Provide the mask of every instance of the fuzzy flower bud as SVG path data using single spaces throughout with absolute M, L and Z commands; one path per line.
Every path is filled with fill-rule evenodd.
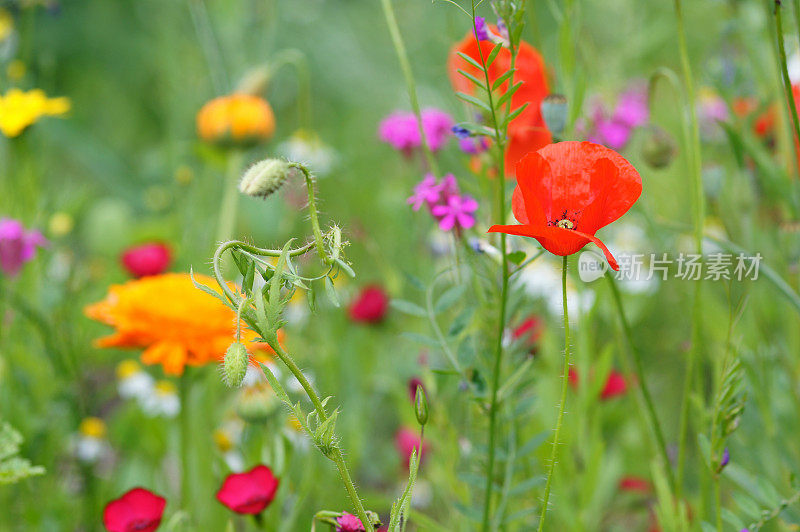
M 429 414 L 428 411 L 428 405 L 426 396 L 423 386 L 418 384 L 416 390 L 414 407 L 415 405 L 415 414 L 418 422 L 422 427 L 427 423 Z
M 225 384 L 230 387 L 239 387 L 243 381 L 249 362 L 249 357 L 245 346 L 239 342 L 234 342 L 229 347 L 224 357 L 223 366 L 223 376 Z
M 675 142 L 669 134 L 661 128 L 656 126 L 651 126 L 643 143 L 642 150 L 642 154 L 643 158 L 648 165 L 653 168 L 658 169 L 666 167 L 672 162 L 677 150 Z
M 244 194 L 255 197 L 265 198 L 277 191 L 292 173 L 292 169 L 288 162 L 280 159 L 265 159 L 254 164 L 247 169 L 241 179 L 239 185 L 239 190 Z
M 568 105 L 565 96 L 558 94 L 549 94 L 542 102 L 540 107 L 543 118 L 548 129 L 553 135 L 558 137 L 562 135 L 566 126 L 567 119 Z

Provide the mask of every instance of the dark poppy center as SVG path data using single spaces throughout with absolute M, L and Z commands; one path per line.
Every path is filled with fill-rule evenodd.
M 574 229 L 575 223 L 568 219 L 562 219 L 555 222 L 556 226 L 561 228 L 568 229 Z

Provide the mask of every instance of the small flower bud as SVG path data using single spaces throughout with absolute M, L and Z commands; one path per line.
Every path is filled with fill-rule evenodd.
M 657 169 L 667 167 L 672 162 L 677 150 L 676 144 L 670 135 L 664 130 L 657 126 L 651 126 L 648 130 L 647 135 L 642 146 L 642 156 L 645 162 L 651 167 Z
M 279 159 L 266 159 L 256 163 L 248 168 L 242 177 L 239 184 L 239 190 L 244 194 L 255 197 L 266 198 L 280 188 L 291 174 L 292 169 L 286 161 Z
M 249 362 L 249 357 L 245 346 L 239 342 L 234 342 L 229 347 L 224 357 L 223 364 L 223 375 L 225 384 L 230 387 L 239 387 L 243 381 Z
M 418 384 L 416 389 L 415 402 L 415 414 L 418 422 L 422 427 L 428 422 L 428 405 L 426 396 L 423 386 Z
M 542 102 L 540 107 L 543 118 L 548 129 L 554 136 L 561 136 L 565 130 L 567 119 L 568 105 L 565 96 L 558 94 L 549 94 Z
M 719 465 L 718 472 L 720 472 L 729 464 L 730 460 L 730 456 L 728 448 L 726 447 L 723 452 L 722 455 Z

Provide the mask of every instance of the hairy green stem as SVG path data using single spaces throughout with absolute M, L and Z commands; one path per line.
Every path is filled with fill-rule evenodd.
M 330 264 L 331 260 L 325 252 L 323 244 L 323 237 L 318 217 L 318 212 L 316 204 L 315 191 L 315 180 L 313 174 L 304 165 L 297 163 L 289 163 L 290 167 L 299 169 L 303 173 L 305 180 L 307 189 L 309 214 L 315 243 L 319 257 L 325 264 Z
M 417 98 L 415 82 L 403 39 L 398 26 L 391 0 L 381 0 L 383 10 L 392 41 L 394 47 L 406 82 L 408 95 L 412 109 L 417 119 L 424 156 L 430 170 L 436 177 L 440 176 L 439 171 L 438 164 L 434 156 L 425 133 L 422 120 L 421 111 Z
M 638 388 L 644 403 L 646 415 L 655 438 L 658 450 L 670 487 L 674 493 L 675 481 L 668 454 L 662 428 L 657 416 L 652 398 L 645 379 L 643 363 L 641 353 L 634 343 L 632 329 L 625 314 L 620 292 L 616 282 L 611 275 L 606 275 L 611 288 L 616 309 L 627 341 L 634 360 L 634 366 L 639 384 Z
M 703 233 L 705 214 L 705 202 L 702 178 L 702 165 L 699 128 L 695 103 L 695 91 L 686 38 L 681 0 L 675 0 L 674 4 L 676 16 L 680 58 L 690 119 L 690 137 L 687 143 L 689 150 L 690 172 L 692 180 L 692 188 L 694 217 L 694 233 L 696 253 L 702 254 Z M 701 282 L 695 284 L 693 299 L 692 322 L 692 342 L 686 365 L 680 420 L 678 460 L 675 487 L 675 496 L 681 498 L 688 432 L 690 399 L 694 376 L 694 370 L 701 351 L 701 326 L 702 310 Z
M 563 373 L 562 377 L 560 402 L 554 434 L 553 442 L 542 504 L 542 508 L 538 528 L 539 532 L 543 531 L 547 513 L 552 481 L 557 460 L 559 440 L 565 411 L 569 381 L 570 355 L 571 351 L 570 341 L 570 334 L 567 299 L 567 286 L 568 256 L 564 256 L 562 266 L 562 290 L 563 322 L 565 333 L 565 343 Z

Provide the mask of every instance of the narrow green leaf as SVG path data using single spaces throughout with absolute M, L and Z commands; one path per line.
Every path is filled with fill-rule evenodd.
M 325 277 L 325 288 L 326 294 L 331 303 L 337 308 L 341 306 L 333 281 L 330 277 Z
M 472 104 L 489 113 L 493 112 L 492 111 L 488 104 L 477 98 L 471 95 L 461 92 L 457 92 L 456 96 L 464 101 Z

